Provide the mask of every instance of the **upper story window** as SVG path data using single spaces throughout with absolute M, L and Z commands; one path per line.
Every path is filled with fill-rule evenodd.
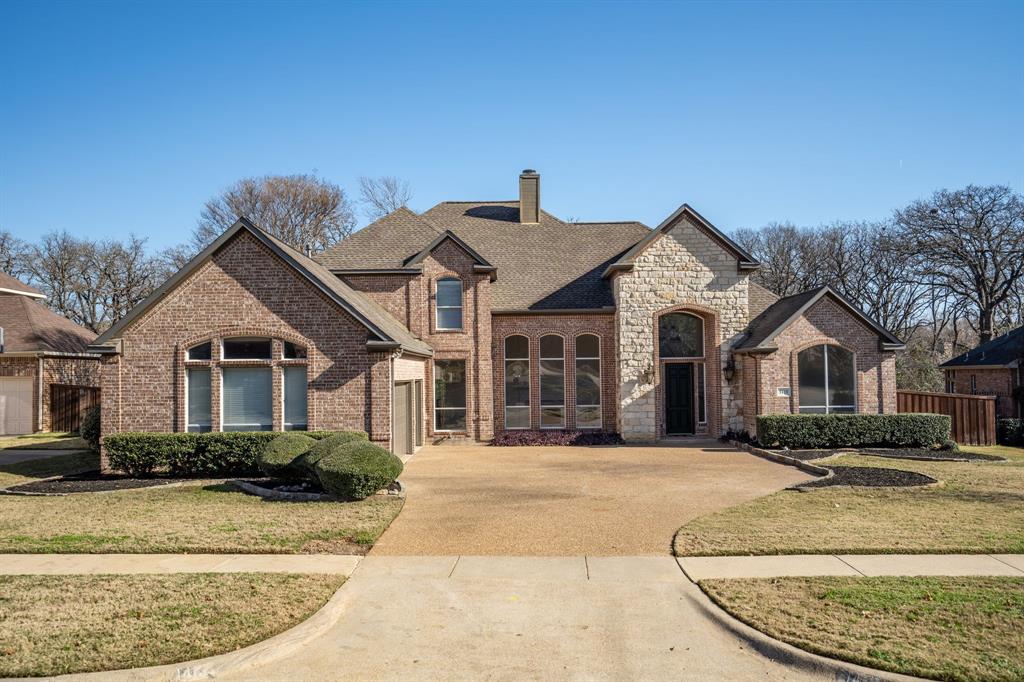
M 660 358 L 696 358 L 704 356 L 704 327 L 702 319 L 692 314 L 679 312 L 664 315 L 659 318 L 659 352 Z
M 853 353 L 843 348 L 833 345 L 819 345 L 805 349 L 798 354 L 799 411 L 803 413 L 852 413 L 856 411 L 856 373 Z
M 258 337 L 237 337 L 223 339 L 223 353 L 222 358 L 226 360 L 272 360 L 272 344 L 271 339 Z
M 187 360 L 212 360 L 212 343 L 208 341 L 207 342 L 196 345 L 188 349 L 187 354 Z
M 436 327 L 440 330 L 461 330 L 463 326 L 462 293 L 463 289 L 461 280 L 454 278 L 445 278 L 437 281 L 436 290 Z

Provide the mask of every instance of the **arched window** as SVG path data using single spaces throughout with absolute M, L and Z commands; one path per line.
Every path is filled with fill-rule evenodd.
M 600 338 L 595 334 L 582 334 L 575 338 L 575 376 L 576 398 L 576 426 L 580 429 L 600 429 L 602 425 L 601 404 L 601 379 Z
M 799 412 L 804 413 L 852 413 L 856 411 L 856 373 L 853 353 L 843 348 L 833 345 L 818 345 L 803 350 L 798 355 Z
M 461 330 L 463 326 L 462 293 L 462 281 L 456 278 L 445 278 L 437 281 L 436 290 L 435 312 L 436 326 L 437 330 Z
M 694 315 L 680 312 L 663 315 L 659 318 L 659 354 L 661 359 L 672 358 L 696 358 L 704 356 L 703 323 L 702 319 Z
M 504 343 L 505 425 L 505 429 L 528 429 L 530 425 L 530 358 L 529 341 L 526 336 L 516 335 L 506 338 Z
M 562 337 L 557 335 L 546 335 L 540 339 L 540 398 L 541 416 L 540 425 L 542 429 L 553 429 L 564 428 L 565 422 L 565 397 L 564 376 L 565 372 L 564 351 L 564 341 Z

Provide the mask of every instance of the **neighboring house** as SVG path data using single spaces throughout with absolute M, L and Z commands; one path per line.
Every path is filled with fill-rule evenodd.
M 637 222 L 565 222 L 541 209 L 539 175 L 523 171 L 518 201 L 442 202 L 420 215 L 402 207 L 311 259 L 241 219 L 130 314 L 98 339 L 94 348 L 104 353 L 103 432 L 359 428 L 397 452 L 408 452 L 428 438 L 486 440 L 509 429 L 590 429 L 620 432 L 629 442 L 653 441 L 665 436 L 751 430 L 760 412 L 895 412 L 895 353 L 903 344 L 827 287 L 782 299 L 749 281 L 759 263 L 686 204 L 653 230 Z
M 993 395 L 997 397 L 997 418 L 1024 417 L 1024 399 L 1014 399 L 1015 390 L 1024 385 L 1024 326 L 994 339 L 942 364 L 945 376 L 946 393 Z
M 96 335 L 46 308 L 41 302 L 45 297 L 44 293 L 0 272 L 0 435 L 24 434 L 37 431 L 70 430 L 77 428 L 80 411 L 96 400 L 95 395 L 99 382 L 99 356 L 85 352 Z

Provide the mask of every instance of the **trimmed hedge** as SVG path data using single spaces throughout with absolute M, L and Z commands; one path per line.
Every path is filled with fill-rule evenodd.
M 491 445 L 501 447 L 530 446 L 578 446 L 619 445 L 625 443 L 619 433 L 609 432 L 545 430 L 544 431 L 512 430 L 497 434 L 492 440 Z
M 303 480 L 309 473 L 296 460 L 307 452 L 315 445 L 320 442 L 302 432 L 294 431 L 282 434 L 268 443 L 259 456 L 257 463 L 261 471 L 267 476 L 294 480 Z
M 951 419 L 948 415 L 923 414 L 780 414 L 776 415 L 761 415 L 757 417 L 757 439 L 760 444 L 767 447 L 787 447 L 793 449 L 805 449 L 851 447 L 932 447 L 944 443 L 950 439 Z
M 257 464 L 259 456 L 272 441 L 281 436 L 282 432 L 155 433 L 143 432 L 124 432 L 106 436 L 102 441 L 111 468 L 136 476 L 147 476 L 159 471 L 179 476 L 204 475 L 257 475 L 259 470 Z M 307 437 L 319 440 L 337 436 L 339 432 L 304 432 Z M 362 432 L 340 432 L 344 434 L 353 434 L 357 437 L 366 438 Z
M 359 441 L 368 442 L 368 436 L 363 432 L 336 432 L 327 437 L 322 439 L 299 458 L 296 464 L 306 469 L 310 474 L 315 475 L 317 463 L 326 456 L 341 446 L 350 442 Z
M 997 443 L 1004 445 L 1024 447 L 1024 419 L 1011 418 L 1001 419 L 997 421 Z
M 325 491 L 344 499 L 359 500 L 366 498 L 392 483 L 402 472 L 403 465 L 400 459 L 382 447 L 366 441 L 358 440 L 340 444 L 318 461 L 315 467 L 318 480 Z

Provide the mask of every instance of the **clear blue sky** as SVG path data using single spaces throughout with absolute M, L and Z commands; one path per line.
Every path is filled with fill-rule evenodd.
M 359 175 L 397 175 L 413 183 L 415 210 L 445 199 L 514 198 L 519 169 L 532 166 L 542 173 L 543 205 L 558 215 L 586 220 L 638 219 L 654 226 L 685 200 L 726 231 L 782 219 L 808 225 L 835 219 L 876 218 L 937 188 L 1000 182 L 1024 191 L 1024 3 L 849 3 L 622 4 L 242 3 L 7 3 L 0 8 L 0 226 L 26 239 L 56 228 L 94 237 L 143 234 L 158 248 L 186 239 L 205 200 L 242 176 L 315 172 L 352 192 Z

